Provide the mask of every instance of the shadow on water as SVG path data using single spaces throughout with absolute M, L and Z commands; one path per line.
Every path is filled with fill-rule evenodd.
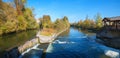
M 18 49 L 18 47 L 16 47 L 12 49 L 3 53 L 5 54 L 1 57 L 6 58 L 18 58 L 21 54 Z
M 77 30 L 79 30 L 79 32 L 83 32 L 83 33 L 87 34 L 87 35 L 89 39 L 92 38 L 92 39 L 95 38 L 96 40 L 98 42 L 102 44 L 113 48 L 120 49 L 120 35 L 119 37 L 120 32 L 108 32 L 112 35 L 111 36 L 113 35 L 117 37 L 117 38 L 110 39 L 108 38 L 98 38 L 96 39 L 96 33 L 95 33 L 90 30 L 83 30 L 75 28 Z
M 112 47 L 118 49 L 120 49 L 120 31 L 102 31 L 99 33 L 96 34 L 100 36 L 99 37 L 98 36 L 99 40 L 103 41 L 101 43 L 107 46 Z
M 8 34 L 0 37 L 0 57 L 3 57 L 3 56 L 5 54 L 7 57 L 8 55 L 6 55 L 7 53 L 10 53 L 10 55 L 11 57 L 10 58 L 12 58 L 13 56 L 11 56 L 11 53 L 14 54 L 14 52 L 17 52 L 19 54 L 20 54 L 18 50 L 18 46 L 19 46 L 23 44 L 27 41 L 35 37 L 37 30 L 28 30 L 28 31 L 19 32 L 19 33 Z M 10 52 L 10 51 L 13 51 L 13 52 Z M 14 49 L 15 51 L 13 51 Z M 16 55 L 16 54 L 15 55 Z M 15 56 L 14 56 L 15 57 Z M 9 58 L 9 57 L 8 57 Z
M 101 43 L 105 45 L 113 48 L 120 49 L 120 39 L 111 39 L 103 38 L 99 40 L 103 41 Z
M 23 58 L 46 58 L 46 50 L 49 44 L 40 44 L 39 46 L 34 49 L 32 49 L 20 57 Z M 40 48 L 40 49 L 39 50 L 39 48 Z
M 63 36 L 69 36 L 70 29 L 65 30 L 67 31 L 62 32 L 59 36 L 65 37 Z

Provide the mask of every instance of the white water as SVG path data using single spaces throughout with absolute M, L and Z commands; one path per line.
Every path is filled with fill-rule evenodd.
M 46 51 L 47 53 L 51 53 L 53 49 L 53 47 L 51 43 L 50 43 Z
M 60 38 L 87 38 L 87 36 L 83 36 L 81 37 L 57 37 Z
M 64 41 L 57 40 L 52 43 L 62 44 L 71 43 L 76 43 L 74 42 L 70 41 L 72 42 Z
M 36 44 L 36 45 L 28 49 L 21 54 L 22 55 L 18 57 L 21 58 L 22 58 L 23 55 L 27 53 L 33 49 L 37 50 L 41 50 L 38 48 L 37 47 L 41 44 Z
M 119 58 L 119 52 L 114 51 L 110 50 L 106 50 L 105 52 L 105 56 L 106 55 L 112 58 Z
M 112 58 L 119 58 L 120 56 L 119 54 L 120 52 L 119 50 L 112 48 L 106 46 L 97 42 L 96 41 L 96 37 L 94 36 L 89 36 L 86 34 L 87 35 L 82 34 L 82 31 L 79 35 L 79 32 L 73 29 L 71 29 L 69 35 L 65 36 L 57 37 L 60 38 L 54 41 L 55 42 L 50 43 L 46 50 L 45 58 L 57 58 L 55 57 L 60 58 L 77 58 L 75 57 L 82 58 L 101 58 L 103 56 L 105 58 L 109 57 Z M 41 57 L 40 54 L 36 54 L 36 55 L 40 55 L 36 58 L 40 58 Z M 37 57 L 36 56 L 32 56 L 29 58 L 35 58 Z M 36 51 L 34 52 L 38 52 L 40 51 Z M 35 48 L 37 48 L 36 46 Z M 28 51 L 27 53 L 29 53 Z M 74 31 L 76 32 L 73 32 Z

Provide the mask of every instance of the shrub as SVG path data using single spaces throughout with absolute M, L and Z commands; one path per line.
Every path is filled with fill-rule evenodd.
M 27 26 L 27 23 L 25 19 L 22 15 L 20 15 L 16 18 L 18 19 L 17 26 L 18 27 L 17 31 L 26 30 Z

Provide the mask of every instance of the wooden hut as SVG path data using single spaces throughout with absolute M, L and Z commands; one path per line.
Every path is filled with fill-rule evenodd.
M 120 30 L 120 16 L 116 16 L 118 17 L 113 17 L 107 18 L 107 17 L 102 20 L 104 24 L 104 27 L 111 30 Z

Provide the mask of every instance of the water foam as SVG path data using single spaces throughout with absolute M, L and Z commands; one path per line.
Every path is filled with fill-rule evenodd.
M 46 51 L 47 53 L 51 53 L 53 49 L 52 43 L 50 43 Z
M 23 54 L 24 55 L 33 49 L 37 50 L 41 50 L 38 48 L 37 47 L 41 44 L 36 44 L 36 45 L 28 49 L 22 53 L 19 57 L 20 58 L 22 58 Z
M 119 52 L 114 51 L 110 50 L 106 50 L 108 51 L 105 51 L 105 55 L 106 55 L 112 58 L 119 58 Z
M 80 36 L 76 37 L 78 36 L 70 37 L 57 37 L 60 38 L 87 38 L 87 35 L 83 36 Z
M 71 43 L 75 43 L 75 42 L 63 41 L 57 40 L 52 43 L 62 44 Z

